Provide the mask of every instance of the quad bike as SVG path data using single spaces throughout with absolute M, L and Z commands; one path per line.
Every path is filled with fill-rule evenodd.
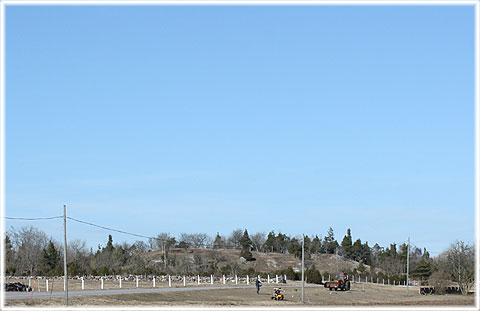
M 285 295 L 282 293 L 281 292 L 281 288 L 274 288 L 274 291 L 271 298 L 273 300 L 283 300 L 285 299 Z

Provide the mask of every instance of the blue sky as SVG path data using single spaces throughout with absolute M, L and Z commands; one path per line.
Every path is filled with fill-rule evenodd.
M 474 242 L 474 6 L 227 6 L 137 6 L 8 6 L 6 15 L 6 216 L 59 216 L 65 203 L 71 217 L 141 234 L 199 232 L 228 234 L 235 228 L 247 228 L 250 233 L 275 230 L 294 235 L 303 233 L 325 235 L 331 225 L 339 241 L 350 227 L 355 238 L 385 246 L 392 242 L 404 242 L 409 235 L 415 245 L 440 252 L 457 239 Z M 93 246 L 105 242 L 108 232 L 69 222 L 68 239 L 83 239 Z M 35 225 L 61 241 L 62 221 L 31 222 L 7 221 L 6 226 Z M 113 233 L 115 242 L 136 239 Z

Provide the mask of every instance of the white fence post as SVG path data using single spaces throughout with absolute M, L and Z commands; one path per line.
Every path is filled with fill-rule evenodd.
M 235 277 L 235 284 L 238 284 L 238 279 L 236 274 Z
M 213 276 L 212 274 L 210 280 L 211 278 L 211 282 L 210 282 L 213 286 Z
M 183 280 L 183 285 L 185 288 L 186 284 L 186 278 L 184 275 Z
M 46 279 L 46 290 L 48 293 L 49 284 L 48 283 L 48 279 Z
M 287 276 L 285 274 L 284 277 L 285 282 L 287 282 Z
M 246 284 L 249 285 L 249 277 L 247 274 L 246 279 Z
M 223 274 L 223 284 L 226 284 L 225 274 L 224 276 Z
M 32 279 L 30 276 L 28 279 L 29 283 L 29 287 L 33 286 L 32 285 Z
M 168 275 L 168 282 L 170 288 L 171 286 L 171 277 L 172 276 Z
M 329 273 L 329 276 L 328 281 L 331 281 L 331 277 Z
M 276 281 L 277 285 L 279 283 L 279 279 L 277 274 L 276 276 Z
M 270 277 L 268 273 L 267 278 L 267 283 L 270 283 Z
M 101 281 L 101 288 L 103 291 L 104 287 L 104 281 L 102 276 Z
M 153 286 L 155 289 L 156 285 L 156 278 L 157 277 L 153 276 Z
M 389 278 L 388 280 L 388 285 L 390 285 Z
M 122 278 L 120 275 L 119 282 L 119 288 L 122 288 Z
M 138 289 L 139 285 L 139 279 L 137 275 L 136 277 L 136 286 Z
M 40 280 L 38 277 L 37 279 L 38 291 L 40 292 L 41 291 L 40 288 Z
M 324 275 L 322 275 L 322 283 L 324 283 Z
M 368 283 L 368 279 L 369 278 L 365 277 L 365 283 Z
M 84 289 L 84 277 L 81 278 L 82 283 L 82 287 L 81 287 L 83 291 Z
M 201 276 L 197 275 L 198 280 L 197 278 L 197 284 L 200 285 L 200 277 Z

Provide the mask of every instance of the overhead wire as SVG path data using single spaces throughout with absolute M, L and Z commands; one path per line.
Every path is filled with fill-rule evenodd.
M 120 233 L 129 235 L 143 238 L 152 239 L 163 241 L 167 240 L 155 237 L 147 236 L 139 234 L 129 232 L 121 230 L 111 228 L 103 226 L 88 222 L 77 219 L 67 216 L 66 218 L 79 223 L 85 224 L 103 229 Z
M 6 219 L 13 220 L 25 220 L 29 221 L 42 220 L 49 220 L 54 219 L 63 218 L 63 216 L 43 217 L 30 218 L 20 217 L 9 217 L 5 216 L 4 218 Z

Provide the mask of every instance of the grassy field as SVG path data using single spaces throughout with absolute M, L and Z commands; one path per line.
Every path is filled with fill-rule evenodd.
M 156 293 L 113 295 L 92 296 L 84 297 L 69 297 L 70 305 L 75 306 L 166 306 L 170 305 L 187 306 L 210 306 L 214 305 L 223 306 L 289 306 L 301 304 L 301 287 L 285 288 L 286 301 L 274 301 L 270 299 L 272 288 L 263 287 L 259 296 L 255 292 L 255 288 L 248 289 L 232 287 L 228 289 Z M 351 291 L 343 292 L 330 291 L 322 287 L 306 287 L 305 304 L 312 306 L 367 306 L 371 305 L 380 306 L 397 306 L 401 305 L 408 306 L 474 306 L 474 296 L 448 295 L 423 296 L 418 294 L 418 288 L 410 287 L 410 295 L 407 296 L 405 287 L 396 287 L 371 284 L 354 284 Z M 53 299 L 15 300 L 6 300 L 6 306 L 63 306 L 64 298 L 51 298 Z

